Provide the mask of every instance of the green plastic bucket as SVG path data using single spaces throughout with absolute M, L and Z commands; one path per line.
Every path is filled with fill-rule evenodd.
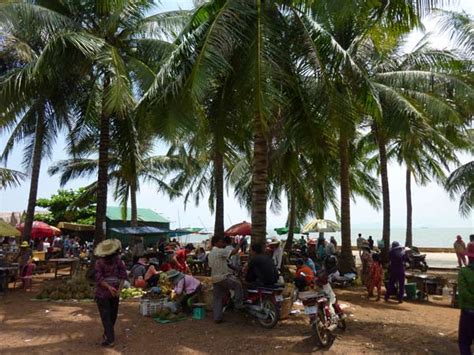
M 411 300 L 415 300 L 417 297 L 417 287 L 416 283 L 406 283 L 405 286 L 406 296 L 407 294 L 407 299 Z
M 197 304 L 193 304 L 193 307 L 192 318 L 196 320 L 201 320 L 205 318 L 206 316 L 205 304 L 203 303 L 195 303 Z

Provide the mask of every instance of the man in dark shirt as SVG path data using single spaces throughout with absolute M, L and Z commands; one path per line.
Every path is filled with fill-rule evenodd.
M 263 249 L 262 245 L 258 244 L 252 244 L 251 249 L 251 257 L 250 261 L 248 265 L 248 269 L 246 277 L 246 281 L 253 286 L 256 287 L 260 286 L 267 287 L 273 286 L 278 280 L 278 272 L 272 259 L 270 256 L 263 254 Z

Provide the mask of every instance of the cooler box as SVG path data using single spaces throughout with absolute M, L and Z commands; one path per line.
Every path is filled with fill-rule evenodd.
M 415 300 L 417 297 L 417 290 L 416 283 L 406 283 L 405 286 L 406 296 L 407 294 L 407 299 L 411 300 Z

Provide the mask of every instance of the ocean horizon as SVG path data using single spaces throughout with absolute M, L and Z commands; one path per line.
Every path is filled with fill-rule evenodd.
M 469 235 L 474 233 L 474 228 L 460 228 L 454 227 L 440 228 L 420 227 L 418 228 L 413 228 L 413 245 L 419 247 L 438 247 L 447 248 L 452 247 L 457 235 L 461 235 L 466 243 L 469 241 Z M 356 240 L 359 232 L 366 239 L 371 235 L 375 242 L 382 239 L 382 228 L 362 228 L 352 227 L 352 244 L 356 246 Z M 397 241 L 403 245 L 405 244 L 406 228 L 391 228 L 391 241 Z M 199 243 L 208 238 L 212 234 L 191 234 L 179 237 L 184 242 Z M 267 229 L 268 238 L 276 237 L 282 240 L 286 239 L 287 235 L 278 236 L 273 229 Z M 338 243 L 341 243 L 340 231 L 335 233 L 325 233 L 326 238 L 334 236 Z M 317 238 L 319 233 L 310 233 L 310 238 Z M 295 238 L 299 238 L 302 234 L 295 234 Z

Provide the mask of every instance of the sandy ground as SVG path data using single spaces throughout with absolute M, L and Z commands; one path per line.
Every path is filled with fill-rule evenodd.
M 197 321 L 191 319 L 172 324 L 162 325 L 139 315 L 137 301 L 126 301 L 121 303 L 118 323 L 116 327 L 117 345 L 112 349 L 103 349 L 98 346 L 102 330 L 95 303 L 30 301 L 34 293 L 14 290 L 0 300 L 0 353 L 42 353 L 46 352 L 61 353 L 133 353 L 158 352 L 163 354 L 182 353 L 312 353 L 321 351 L 315 345 L 305 314 L 292 315 L 288 320 L 282 321 L 272 330 L 264 330 L 251 318 L 242 314 L 226 313 L 224 324 L 214 325 L 209 314 L 205 320 Z M 406 302 L 400 305 L 394 302 L 386 303 L 367 299 L 363 289 L 335 290 L 348 315 L 346 332 L 339 332 L 330 353 L 421 353 L 458 354 L 456 339 L 459 310 L 448 307 L 446 303 L 424 303 Z M 35 280 L 36 289 L 40 283 Z

